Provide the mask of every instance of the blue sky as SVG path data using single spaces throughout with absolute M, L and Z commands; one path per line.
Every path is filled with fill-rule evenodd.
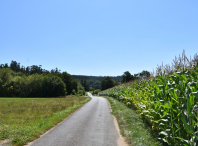
M 138 73 L 144 70 L 152 71 L 157 65 L 162 63 L 166 64 L 171 63 L 173 59 L 185 50 L 188 57 L 193 55 L 198 52 L 198 1 L 194 0 L 189 1 L 185 0 L 92 0 L 18 0 L 0 0 L 0 64 L 9 63 L 13 60 L 19 62 L 25 66 L 38 65 L 42 65 L 42 68 L 49 70 L 53 69 L 57 67 L 62 71 L 66 71 L 71 74 L 79 75 L 108 76 L 106 75 L 114 76 L 121 75 L 128 70 L 131 74 Z

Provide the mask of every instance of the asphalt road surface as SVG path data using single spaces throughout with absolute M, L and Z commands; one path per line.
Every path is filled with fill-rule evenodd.
M 106 98 L 92 96 L 92 100 L 91 100 L 61 123 L 57 126 L 32 143 L 31 146 L 116 146 L 118 145 L 118 141 L 119 135 L 115 125 L 113 117 L 111 114 L 110 106 Z

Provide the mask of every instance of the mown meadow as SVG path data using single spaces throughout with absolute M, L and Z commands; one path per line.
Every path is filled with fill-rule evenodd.
M 0 98 L 0 141 L 5 139 L 9 139 L 9 144 L 12 145 L 17 145 L 17 146 L 26 144 L 31 141 L 37 138 L 42 134 L 60 122 L 92 98 L 85 97 L 67 96 L 64 98 Z
M 143 120 L 151 126 L 153 131 L 157 134 L 160 141 L 166 145 L 196 146 L 198 143 L 198 62 L 195 67 L 182 67 L 178 65 L 176 69 L 172 72 L 168 74 L 164 72 L 162 72 L 156 76 L 151 78 L 138 80 L 125 84 L 103 91 L 98 94 L 101 96 L 110 96 L 115 98 L 124 103 L 129 107 L 136 110 L 136 112 L 142 116 Z

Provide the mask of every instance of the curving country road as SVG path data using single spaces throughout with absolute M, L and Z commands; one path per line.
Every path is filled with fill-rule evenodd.
M 32 143 L 31 146 L 117 146 L 118 142 L 119 134 L 114 123 L 114 119 L 112 115 L 111 116 L 111 111 L 107 99 L 100 97 L 91 96 L 90 92 L 89 94 L 92 98 L 92 100 L 87 103 L 81 108 L 78 110 L 57 126 Z

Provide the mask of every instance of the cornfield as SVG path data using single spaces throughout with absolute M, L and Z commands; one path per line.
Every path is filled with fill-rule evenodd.
M 126 84 L 119 86 L 103 91 L 98 94 L 101 96 L 110 96 L 116 98 L 130 107 L 134 109 L 151 125 L 154 132 L 159 134 L 158 139 L 164 143 L 168 145 L 196 146 L 198 143 L 198 62 L 196 67 L 189 68 L 191 69 L 186 68 L 182 70 L 176 70 L 170 75 L 166 74 L 165 72 L 160 74 L 156 77 L 141 80 L 132 82 L 130 84 Z

